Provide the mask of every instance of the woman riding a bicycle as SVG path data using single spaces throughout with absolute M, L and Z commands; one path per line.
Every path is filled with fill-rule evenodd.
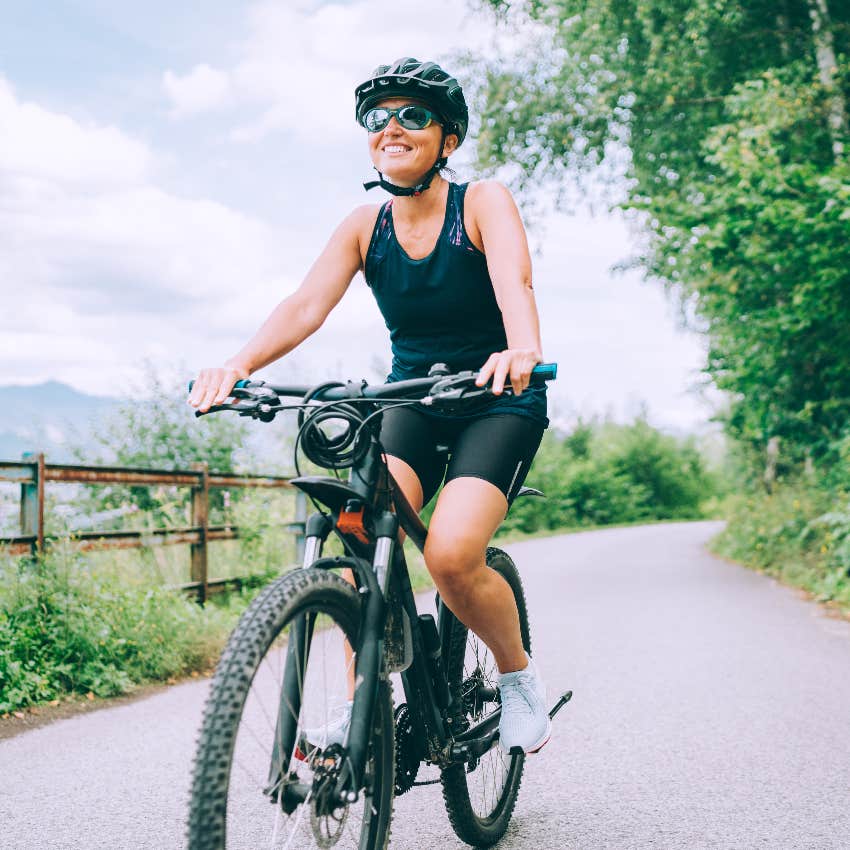
M 378 68 L 356 90 L 356 118 L 366 131 L 370 156 L 379 178 L 365 188 L 380 186 L 394 195 L 387 203 L 359 206 L 342 222 L 296 292 L 280 303 L 245 347 L 221 367 L 201 370 L 188 401 L 202 412 L 227 399 L 236 383 L 293 350 L 320 327 L 358 272 L 363 272 L 390 330 L 394 364 L 388 382 L 426 376 L 432 364 L 444 363 L 453 371 L 476 369 L 481 386 L 491 380 L 494 395 L 473 413 L 458 416 L 407 407 L 392 408 L 384 412 L 380 435 L 390 472 L 411 505 L 420 511 L 443 485 L 434 510 L 425 547 L 425 563 L 447 608 L 490 647 L 498 665 L 501 702 L 500 741 L 505 750 L 538 751 L 548 740 L 551 727 L 540 673 L 523 646 L 516 603 L 508 583 L 485 563 L 486 548 L 526 476 L 547 424 L 545 386 L 529 386 L 532 370 L 542 359 L 538 317 L 532 287 L 530 258 L 524 228 L 510 191 L 495 181 L 449 182 L 441 172 L 468 132 L 468 110 L 460 84 L 436 64 L 404 58 Z M 438 447 L 449 445 L 449 461 Z M 513 394 L 502 392 L 509 382 Z

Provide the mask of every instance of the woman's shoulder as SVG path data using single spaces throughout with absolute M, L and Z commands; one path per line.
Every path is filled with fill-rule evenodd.
M 481 252 L 485 250 L 483 233 L 488 221 L 516 213 L 516 204 L 510 191 L 501 181 L 487 180 L 472 181 L 466 185 L 464 205 L 464 223 L 467 234 L 474 246 Z
M 468 202 L 473 204 L 482 205 L 488 204 L 494 201 L 509 199 L 513 199 L 512 194 L 506 185 L 497 180 L 492 179 L 473 180 L 466 184 L 465 196 Z
M 353 209 L 342 221 L 337 230 L 338 235 L 346 237 L 356 237 L 358 241 L 362 243 L 365 237 L 367 243 L 382 208 L 382 204 L 364 204 Z
M 366 254 L 372 239 L 372 235 L 384 204 L 373 204 L 362 204 L 353 210 L 346 219 L 345 223 L 357 240 L 362 262 L 365 263 Z
M 359 226 L 363 226 L 367 225 L 374 226 L 378 215 L 385 204 L 370 203 L 361 205 L 355 208 L 349 215 L 348 219 Z

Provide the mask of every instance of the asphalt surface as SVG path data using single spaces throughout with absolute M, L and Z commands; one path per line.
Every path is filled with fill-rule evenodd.
M 523 574 L 533 625 L 534 653 L 552 695 L 571 687 L 576 696 L 557 718 L 553 739 L 540 754 L 529 758 L 513 822 L 500 848 L 519 850 L 682 848 L 848 850 L 850 844 L 850 625 L 769 579 L 705 554 L 704 543 L 719 529 L 716 523 L 695 523 L 608 530 L 533 541 L 508 546 Z M 12 850 L 169 850 L 182 847 L 190 762 L 208 682 L 194 682 L 174 687 L 149 699 L 61 721 L 0 743 L 0 848 Z M 444 850 L 466 847 L 452 835 L 438 786 L 416 788 L 396 801 L 391 848 L 399 850 L 436 846 Z

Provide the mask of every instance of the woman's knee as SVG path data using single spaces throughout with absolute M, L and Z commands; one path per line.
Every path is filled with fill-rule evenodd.
M 454 585 L 461 585 L 472 579 L 476 570 L 484 563 L 485 549 L 478 542 L 457 534 L 434 534 L 429 532 L 424 551 L 425 563 L 436 582 Z

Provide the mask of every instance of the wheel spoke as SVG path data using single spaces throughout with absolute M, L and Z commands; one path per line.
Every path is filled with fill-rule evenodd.
M 473 846 L 492 845 L 504 835 L 519 788 L 524 759 L 505 754 L 498 742 L 475 761 L 449 768 L 443 772 L 444 797 L 452 826 L 460 839 Z M 459 727 L 468 728 L 484 720 L 499 708 L 501 701 L 498 689 L 498 668 L 492 653 L 483 641 L 456 621 L 451 621 L 451 633 L 444 651 L 450 686 L 463 711 Z M 487 563 L 504 577 L 514 592 L 523 634 L 528 634 L 527 614 L 518 573 L 507 555 L 499 550 L 488 549 Z
M 280 592 L 269 591 L 261 608 L 242 620 L 232 637 L 210 693 L 195 767 L 190 815 L 189 850 L 209 847 L 211 829 L 222 837 L 214 846 L 231 850 L 253 847 L 353 850 L 365 843 L 382 846 L 391 808 L 392 783 L 374 783 L 380 797 L 378 817 L 368 817 L 370 800 L 360 788 L 361 803 L 335 809 L 325 796 L 331 792 L 345 756 L 339 744 L 328 745 L 328 727 L 337 717 L 337 709 L 348 697 L 348 677 L 357 655 L 345 651 L 346 641 L 354 641 L 361 608 L 354 589 L 330 571 L 310 570 L 279 580 Z M 392 706 L 389 688 L 381 685 L 376 706 L 376 723 L 381 727 L 370 746 L 369 776 L 392 775 Z M 278 713 L 295 721 L 293 752 L 281 755 L 285 771 L 270 789 L 268 776 L 276 730 L 280 728 Z M 300 646 L 286 658 L 287 637 L 292 638 L 291 626 L 300 619 L 314 618 L 309 646 Z M 297 660 L 297 676 L 291 681 L 299 696 L 282 694 L 287 663 Z M 311 730 L 309 741 L 304 730 Z

